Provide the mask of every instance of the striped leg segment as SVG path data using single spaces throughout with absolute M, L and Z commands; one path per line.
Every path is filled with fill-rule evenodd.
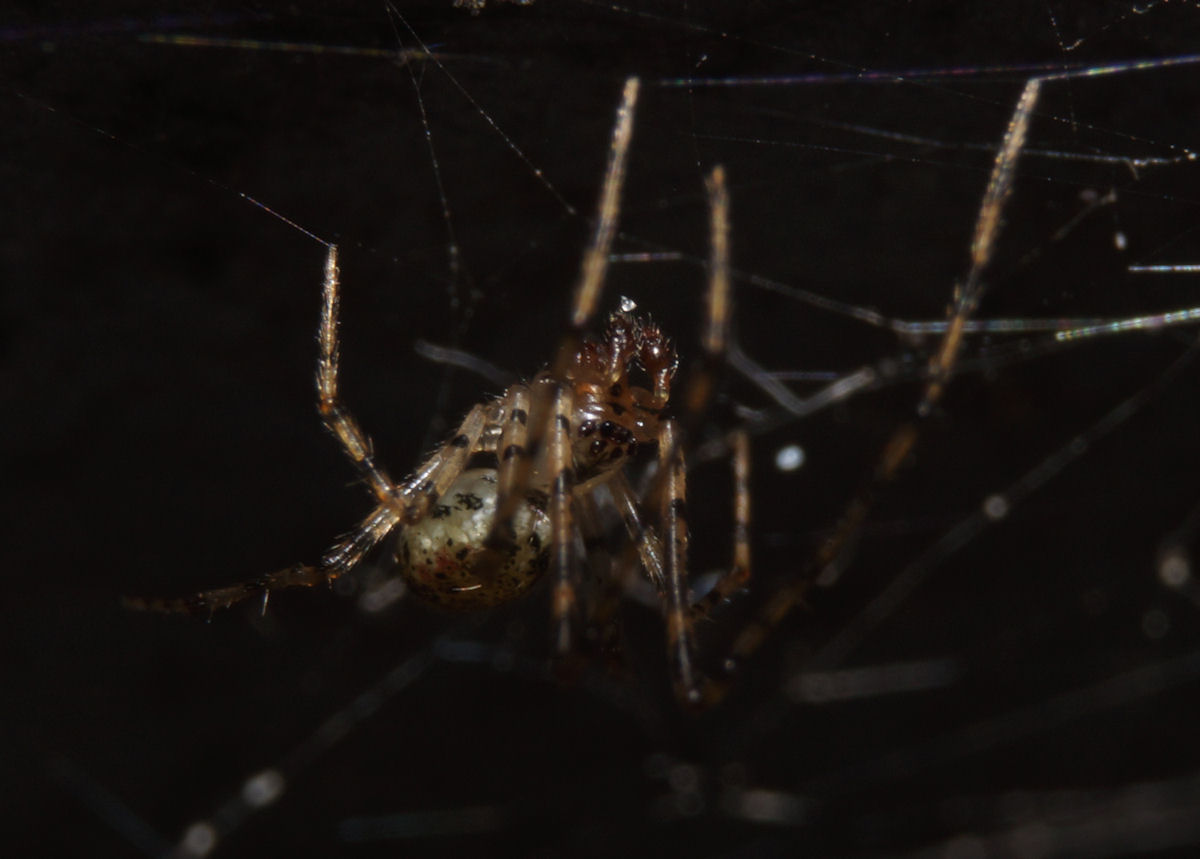
M 316 379 L 318 410 L 325 425 L 337 439 L 380 503 L 393 506 L 403 513 L 403 503 L 396 496 L 396 485 L 374 458 L 372 442 L 340 399 L 338 381 L 340 353 L 338 333 L 340 294 L 337 247 L 330 244 L 326 258 L 321 318 L 318 333 L 319 352 Z
M 693 705 L 701 702 L 694 656 L 693 629 L 688 609 L 690 600 L 687 579 L 687 561 L 688 541 L 686 511 L 686 477 L 682 453 L 677 444 L 676 429 L 672 421 L 663 421 L 659 444 L 660 452 L 659 468 L 666 475 L 659 503 L 664 532 L 665 576 L 664 612 L 666 621 L 668 657 L 673 674 L 676 694 L 682 702 Z
M 735 430 L 730 436 L 734 492 L 734 511 L 733 560 L 729 570 L 704 597 L 692 605 L 690 613 L 693 621 L 705 619 L 720 605 L 747 586 L 751 576 L 751 557 L 749 535 L 750 531 L 751 503 L 749 488 L 750 456 L 748 434 L 742 430 Z
M 461 423 L 453 437 L 423 463 L 405 483 L 401 492 L 402 514 L 404 521 L 410 524 L 421 520 L 461 473 L 466 465 L 472 451 L 476 449 L 486 423 L 497 418 L 499 405 L 493 404 L 474 406 Z
M 755 652 L 772 631 L 805 596 L 815 580 L 831 564 L 840 563 L 845 550 L 866 519 L 883 489 L 891 484 L 916 445 L 922 423 L 939 402 L 956 368 L 966 326 L 986 291 L 984 275 L 991 262 L 1003 222 L 1002 214 L 1016 177 L 1016 165 L 1025 142 L 1039 94 L 1040 78 L 1029 79 L 1012 115 L 997 153 L 977 216 L 968 271 L 963 283 L 956 285 L 948 310 L 949 324 L 928 369 L 928 378 L 916 407 L 915 417 L 898 427 L 886 443 L 872 475 L 846 507 L 831 537 L 822 545 L 813 559 L 790 584 L 776 592 L 757 616 L 738 635 L 724 667 L 726 678 L 707 683 L 704 692 L 705 703 L 715 703 L 724 695 L 739 664 Z
M 507 392 L 501 406 L 502 429 L 497 452 L 498 463 L 496 516 L 488 542 L 490 547 L 498 549 L 508 546 L 512 539 L 511 519 L 521 500 L 522 493 L 528 484 L 532 465 L 528 424 L 531 406 L 529 389 L 524 385 L 513 385 Z
M 572 460 L 570 418 L 573 406 L 573 394 L 570 386 L 559 386 L 548 417 L 552 424 L 547 433 L 546 467 L 551 475 L 549 507 L 553 548 L 551 561 L 553 642 L 556 654 L 561 657 L 571 654 L 579 618 L 578 593 L 580 582 L 579 560 L 576 551 L 572 507 L 572 495 L 575 481 Z
M 325 553 L 319 566 L 299 564 L 233 585 L 201 592 L 180 598 L 126 597 L 123 602 L 129 608 L 170 613 L 212 613 L 254 597 L 261 599 L 264 612 L 272 591 L 296 587 L 327 586 L 356 566 L 367 552 L 381 541 L 399 522 L 399 514 L 390 506 L 380 505 L 352 532 Z
M 610 491 L 621 515 L 629 539 L 635 547 L 643 568 L 660 595 L 665 593 L 667 587 L 665 573 L 665 555 L 663 545 L 656 532 L 644 524 L 644 517 L 637 501 L 636 496 L 623 474 L 616 474 L 609 483 Z

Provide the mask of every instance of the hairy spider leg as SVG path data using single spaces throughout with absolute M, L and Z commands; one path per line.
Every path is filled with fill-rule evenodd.
M 265 609 L 270 592 L 293 587 L 311 587 L 330 584 L 359 564 L 362 558 L 402 522 L 403 513 L 391 502 L 377 505 L 361 523 L 326 552 L 318 566 L 300 564 L 229 586 L 205 591 L 179 598 L 127 597 L 124 603 L 131 608 L 172 613 L 187 613 L 210 612 L 230 607 L 251 597 L 261 597 Z M 456 455 L 459 449 L 452 441 L 428 459 L 418 472 L 427 476 L 420 485 L 448 486 L 462 469 L 463 460 Z M 463 422 L 455 439 L 460 438 L 487 417 L 488 411 L 484 406 L 476 406 Z M 434 498 L 434 491 L 425 491 L 419 498 Z
M 749 480 L 751 459 L 748 433 L 743 430 L 735 430 L 728 436 L 733 482 L 733 540 L 732 565 L 705 595 L 690 606 L 687 613 L 691 624 L 708 618 L 716 608 L 747 586 L 752 572 L 750 539 L 751 503 Z M 621 514 L 631 546 L 647 576 L 662 594 L 667 591 L 667 579 L 664 543 L 655 530 L 647 525 L 636 495 L 623 474 L 618 474 L 608 484 L 614 503 Z M 604 620 L 609 615 L 599 610 L 595 615 Z
M 520 499 L 510 502 L 528 475 L 530 453 L 529 446 L 529 412 L 531 407 L 529 390 L 523 383 L 509 387 L 503 412 L 503 425 L 497 453 L 498 461 L 497 481 L 496 522 L 502 522 L 504 527 L 498 528 L 493 524 L 494 535 L 506 543 L 512 539 L 511 512 L 507 518 L 501 519 L 501 511 L 514 511 Z M 492 548 L 501 548 L 493 544 Z
M 898 427 L 886 443 L 871 475 L 845 508 L 833 532 L 793 581 L 776 591 L 759 612 L 738 634 L 722 667 L 722 679 L 707 681 L 703 694 L 705 704 L 716 703 L 726 694 L 739 665 L 759 649 L 772 631 L 805 596 L 820 574 L 832 564 L 840 564 L 844 553 L 869 514 L 882 490 L 892 483 L 917 442 L 922 424 L 940 400 L 957 364 L 966 325 L 987 290 L 982 274 L 990 264 L 1002 223 L 1003 208 L 1014 184 L 1016 167 L 1036 105 L 1042 78 L 1029 78 L 1013 112 L 993 164 L 977 217 L 970 249 L 970 263 L 965 281 L 956 287 L 947 311 L 949 323 L 937 352 L 930 360 L 928 376 L 913 416 Z
M 708 618 L 716 608 L 747 587 L 751 576 L 750 524 L 751 518 L 751 499 L 749 487 L 750 463 L 749 435 L 743 430 L 734 430 L 728 437 L 731 454 L 731 466 L 733 481 L 733 547 L 731 567 L 702 598 L 692 604 L 689 615 L 693 623 Z
M 181 597 L 155 597 L 127 596 L 122 598 L 123 605 L 130 609 L 168 613 L 209 613 L 232 606 L 248 598 L 257 596 L 262 599 L 264 612 L 269 594 L 272 590 L 299 586 L 310 587 L 332 581 L 324 569 L 308 565 L 297 565 L 233 585 Z
M 637 553 L 643 569 L 660 595 L 665 592 L 666 587 L 664 547 L 658 535 L 652 527 L 647 525 L 636 494 L 624 474 L 617 474 L 609 482 L 610 493 L 618 509 L 628 536 Z
M 399 491 L 399 500 L 406 502 L 398 511 L 393 503 L 379 504 L 362 524 L 341 539 L 322 556 L 322 569 L 328 571 L 331 580 L 355 567 L 369 551 L 386 537 L 396 525 L 402 522 L 409 524 L 420 520 L 446 491 L 464 469 L 471 451 L 477 447 L 483 429 L 488 423 L 499 420 L 503 401 L 473 407 L 460 425 L 456 434 L 429 457 Z M 421 515 L 414 515 L 413 510 L 418 510 Z
M 665 570 L 666 588 L 663 607 L 667 631 L 667 649 L 677 697 L 688 704 L 700 704 L 701 696 L 695 664 L 694 635 L 687 609 L 690 601 L 687 578 L 687 563 L 688 539 L 686 505 L 686 472 L 674 420 L 663 421 L 659 445 L 659 470 L 666 478 L 660 495 L 659 516 L 664 528 Z
M 690 377 L 684 397 L 684 412 L 680 420 L 684 436 L 695 431 L 695 425 L 711 400 L 716 386 L 717 376 L 727 359 L 732 314 L 729 229 L 729 199 L 723 166 L 717 165 L 705 180 L 710 216 L 710 237 L 709 286 L 706 303 L 707 315 L 702 340 L 703 358 Z M 714 609 L 748 584 L 751 572 L 749 528 L 751 512 L 749 489 L 750 455 L 748 434 L 736 429 L 727 439 L 731 449 L 734 490 L 734 542 L 732 566 L 702 600 L 690 606 L 689 617 L 694 621 L 708 616 Z
M 355 529 L 339 538 L 338 542 L 324 553 L 321 560 L 321 568 L 331 582 L 339 576 L 348 572 L 358 565 L 366 554 L 392 531 L 401 520 L 400 515 L 392 505 L 379 505 Z
M 325 425 L 337 439 L 381 505 L 393 507 L 406 523 L 420 521 L 463 469 L 471 451 L 475 449 L 488 416 L 489 407 L 478 405 L 469 412 L 453 438 L 431 457 L 399 489 L 374 458 L 372 443 L 339 397 L 339 368 L 340 346 L 338 335 L 340 294 L 336 246 L 330 245 L 326 261 L 322 308 L 318 337 L 319 347 L 317 375 L 318 410 Z
M 567 333 L 562 340 L 549 376 L 560 385 L 565 378 L 567 369 L 583 342 L 584 333 L 594 316 L 600 297 L 620 211 L 620 200 L 633 130 L 635 112 L 639 89 L 639 78 L 629 77 L 625 83 L 610 144 L 607 166 L 597 209 L 596 223 L 583 258 L 579 279 L 574 292 Z M 517 457 L 510 475 L 502 483 L 492 530 L 487 539 L 488 546 L 504 543 L 502 534 L 510 528 L 511 519 L 521 501 L 521 493 L 515 489 L 529 484 L 533 462 L 529 456 Z M 541 422 L 535 422 L 526 444 L 528 450 L 538 449 L 551 428 Z
M 648 495 L 658 499 L 659 519 L 665 532 L 661 541 L 653 530 L 640 527 L 636 502 L 624 482 L 613 493 L 626 515 L 626 524 L 643 557 L 643 563 L 660 585 L 668 634 L 668 653 L 678 698 L 691 706 L 703 703 L 702 686 L 707 685 L 696 668 L 694 623 L 747 584 L 750 574 L 749 518 L 749 441 L 744 433 L 734 433 L 734 559 L 731 567 L 707 596 L 693 605 L 688 588 L 686 497 L 686 467 L 682 450 L 687 436 L 693 433 L 715 390 L 718 376 L 727 356 L 731 311 L 731 285 L 729 255 L 729 200 L 723 166 L 713 168 L 705 183 L 710 215 L 710 254 L 705 326 L 702 336 L 704 356 L 688 380 L 680 418 L 664 420 L 659 439 L 660 465 Z
M 402 493 L 405 504 L 404 518 L 405 524 L 412 524 L 424 518 L 432 507 L 441 497 L 465 468 L 471 453 L 477 449 L 485 424 L 498 421 L 500 409 L 499 402 L 475 405 L 463 420 L 455 434 L 424 462 L 405 483 Z
M 626 80 L 609 150 L 609 157 L 599 202 L 596 226 L 582 262 L 580 278 L 575 291 L 570 320 L 571 335 L 576 342 L 565 344 L 568 348 L 560 351 L 556 377 L 561 379 L 567 363 L 578 348 L 578 343 L 594 315 L 599 301 L 620 211 L 620 203 L 633 128 L 633 123 L 639 88 L 639 78 L 631 77 Z
M 705 179 L 710 231 L 709 281 L 706 299 L 706 320 L 702 336 L 703 356 L 691 372 L 683 399 L 683 411 L 679 421 L 685 436 L 694 434 L 695 425 L 711 401 L 720 372 L 726 361 L 732 312 L 731 299 L 729 224 L 729 201 L 724 168 L 718 164 Z
M 319 336 L 317 381 L 318 409 L 325 423 L 335 435 L 380 502 L 362 523 L 325 553 L 319 566 L 300 564 L 233 585 L 178 598 L 128 598 L 125 603 L 133 608 L 170 612 L 209 612 L 229 607 L 254 595 L 263 598 L 264 609 L 270 592 L 286 588 L 328 585 L 351 569 L 402 521 L 412 522 L 421 519 L 462 470 L 489 419 L 499 420 L 500 403 L 475 406 L 465 417 L 453 438 L 427 459 L 402 487 L 394 486 L 384 470 L 372 458 L 370 441 L 338 397 L 339 342 L 337 334 L 340 299 L 336 245 L 330 245 L 327 252 Z
M 380 504 L 391 506 L 403 517 L 406 505 L 397 497 L 396 485 L 374 458 L 372 442 L 340 399 L 338 387 L 340 355 L 338 332 L 340 297 L 338 259 L 336 246 L 331 244 L 328 248 L 325 269 L 321 318 L 318 333 L 319 350 L 316 377 L 319 413 L 326 427 L 336 438 Z
M 572 505 L 575 476 L 572 464 L 571 427 L 570 416 L 573 412 L 573 393 L 570 385 L 558 384 L 550 414 L 552 418 L 547 455 L 551 490 L 549 508 L 553 547 L 550 571 L 553 585 L 552 606 L 553 638 L 556 656 L 565 656 L 573 651 L 575 631 L 578 625 L 578 591 L 580 583 L 579 559 L 576 550 Z

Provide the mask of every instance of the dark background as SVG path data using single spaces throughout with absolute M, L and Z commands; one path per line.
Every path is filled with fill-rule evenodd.
M 903 320 L 938 320 L 967 265 L 970 235 L 993 155 L 1031 68 L 1081 70 L 1120 60 L 1153 60 L 1149 68 L 1045 83 L 980 318 L 1124 317 L 1198 305 L 1195 275 L 1135 275 L 1126 265 L 1200 262 L 1199 63 L 1163 63 L 1195 49 L 1200 12 L 1185 4 L 883 2 L 859 12 L 839 3 L 538 3 L 527 8 L 492 3 L 477 17 L 440 3 L 382 4 L 193 5 L 183 17 L 147 3 L 8 8 L 0 36 L 0 335 L 3 709 L 4 843 L 40 854 L 160 855 L 195 821 L 215 822 L 219 856 L 276 850 L 298 855 L 1114 855 L 1192 851 L 1200 837 L 1200 750 L 1195 729 L 1200 648 L 1195 584 L 1168 589 L 1158 574 L 1166 550 L 1194 551 L 1198 476 L 1195 329 L 1124 335 L 1048 349 L 1045 335 L 976 337 L 917 451 L 860 536 L 845 576 L 789 616 L 720 708 L 699 716 L 681 714 L 670 694 L 657 615 L 632 601 L 624 613 L 626 671 L 591 669 L 569 686 L 546 673 L 546 593 L 478 617 L 444 617 L 409 600 L 364 612 L 358 591 L 279 594 L 263 618 L 252 605 L 204 620 L 129 613 L 122 594 L 183 594 L 314 558 L 370 504 L 313 412 L 312 376 L 323 246 L 247 201 L 246 195 L 343 248 L 345 396 L 398 476 L 495 384 L 418 357 L 418 340 L 459 347 L 514 374 L 531 374 L 553 354 L 586 238 L 623 78 L 644 79 L 617 250 L 681 252 L 683 261 L 613 266 L 606 302 L 630 294 L 695 356 L 706 248 L 703 173 L 725 163 L 732 193 L 737 343 L 770 371 L 846 373 L 868 364 L 918 368 L 937 341 L 902 337 L 804 302 L 796 289 Z M 738 627 L 809 558 L 918 396 L 914 383 L 890 383 L 800 421 L 732 372 L 701 434 L 712 438 L 761 409 L 776 427 L 754 429 L 755 577 L 749 593 L 702 630 L 706 665 L 715 666 Z M 694 467 L 689 485 L 696 575 L 727 564 L 730 497 L 724 459 Z M 265 810 L 238 804 L 243 781 L 268 767 L 287 773 L 286 791 Z M 986 523 L 976 511 L 1064 449 L 1003 521 Z M 690 76 L 779 76 L 754 86 L 671 86 Z M 916 583 L 878 620 L 861 613 L 900 577 Z M 773 457 L 787 443 L 805 448 L 804 467 L 780 473 Z M 842 690 L 835 701 L 796 700 L 801 676 L 814 688 Z M 254 44 L 187 45 L 185 35 Z M 443 200 L 460 254 L 453 267 Z M 1138 408 L 1098 425 L 1131 396 Z

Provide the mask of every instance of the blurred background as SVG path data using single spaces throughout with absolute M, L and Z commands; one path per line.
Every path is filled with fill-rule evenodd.
M 1200 837 L 1200 749 L 1194 730 L 1200 672 L 1199 594 L 1190 564 L 1200 521 L 1196 328 L 1158 326 L 1163 313 L 1200 306 L 1193 267 L 1200 263 L 1197 9 L 1167 2 L 887 3 L 691 3 L 490 2 L 475 14 L 445 3 L 201 4 L 182 14 L 146 2 L 10 7 L 0 57 L 0 430 L 6 586 L 2 589 L 4 843 L 38 854 L 523 856 L 1190 855 Z M 737 426 L 753 434 L 754 578 L 748 591 L 701 628 L 702 663 L 715 670 L 739 629 L 804 566 L 918 401 L 920 369 L 939 341 L 937 323 L 969 266 L 972 232 L 996 151 L 1028 78 L 1045 75 L 977 316 L 955 380 L 832 579 L 784 620 L 718 708 L 685 715 L 672 698 L 658 613 L 632 598 L 621 611 L 624 659 L 562 684 L 547 670 L 547 591 L 479 616 L 445 616 L 397 593 L 384 551 L 336 592 L 291 592 L 211 618 L 138 614 L 121 607 L 123 594 L 179 595 L 311 560 L 369 510 L 369 497 L 315 415 L 312 379 L 324 248 L 312 235 L 342 247 L 344 394 L 395 477 L 405 473 L 499 382 L 422 356 L 420 343 L 459 349 L 513 377 L 533 375 L 554 353 L 594 211 L 621 85 L 632 74 L 643 82 L 605 311 L 627 294 L 676 338 L 685 374 L 698 349 L 708 239 L 702 176 L 724 163 L 732 200 L 736 358 L 700 431 L 688 483 L 696 586 L 729 563 L 732 500 L 727 458 L 712 443 Z M 824 409 L 808 409 L 805 399 L 869 366 L 878 380 Z M 1086 320 L 1107 334 L 1071 338 Z

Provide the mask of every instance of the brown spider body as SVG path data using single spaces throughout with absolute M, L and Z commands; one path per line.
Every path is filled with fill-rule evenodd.
M 410 589 L 424 600 L 445 609 L 468 611 L 492 607 L 525 594 L 548 570 L 552 537 L 547 505 L 553 481 L 545 445 L 504 445 L 505 420 L 540 426 L 556 385 L 552 373 L 542 372 L 528 385 L 515 386 L 532 396 L 532 417 L 504 404 L 516 402 L 512 388 L 497 400 L 472 452 L 472 463 L 481 466 L 465 470 L 431 506 L 428 515 L 404 529 L 397 543 L 395 563 Z M 674 352 L 655 324 L 632 314 L 633 304 L 625 299 L 621 310 L 611 315 L 608 328 L 601 342 L 585 341 L 569 363 L 564 382 L 572 388 L 574 409 L 567 415 L 575 495 L 611 479 L 634 456 L 655 446 L 675 364 Z M 524 455 L 530 459 L 526 487 L 508 519 L 506 534 L 496 535 L 500 461 Z M 630 374 L 639 367 L 654 378 L 656 392 L 630 384 Z
M 608 502 L 616 509 L 645 576 L 658 593 L 666 632 L 667 655 L 678 698 L 691 707 L 720 700 L 738 664 L 756 651 L 827 569 L 840 565 L 881 489 L 895 478 L 918 438 L 920 422 L 937 406 L 956 367 L 969 320 L 985 291 L 985 279 L 1041 83 L 1048 78 L 1029 79 L 998 151 L 976 223 L 970 268 L 948 309 L 949 321 L 912 419 L 894 430 L 869 481 L 847 505 L 835 530 L 809 562 L 775 593 L 735 638 L 720 681 L 706 680 L 694 662 L 694 623 L 747 584 L 751 575 L 748 433 L 740 429 L 727 434 L 733 474 L 733 563 L 704 596 L 694 601 L 689 590 L 686 437 L 713 398 L 715 370 L 726 360 L 731 312 L 728 199 L 723 168 L 716 166 L 706 180 L 710 214 L 710 259 L 702 358 L 678 402 L 679 420 L 665 414 L 676 366 L 674 349 L 654 324 L 633 314 L 633 303 L 623 299 L 599 342 L 582 336 L 595 314 L 615 234 L 639 81 L 628 79 L 618 112 L 593 235 L 585 252 L 567 330 L 554 365 L 529 383 L 513 385 L 499 398 L 473 407 L 454 436 L 428 457 L 407 480 L 396 483 L 375 457 L 372 442 L 340 399 L 338 323 L 340 292 L 336 245 L 327 245 L 316 379 L 318 411 L 376 501 L 371 513 L 312 565 L 299 564 L 240 583 L 179 598 L 134 598 L 133 607 L 166 611 L 214 611 L 257 596 L 265 603 L 275 589 L 328 585 L 357 567 L 372 549 L 394 534 L 398 538 L 397 565 L 413 591 L 438 605 L 466 609 L 497 605 L 528 591 L 545 573 L 551 576 L 555 656 L 569 656 L 581 621 L 594 624 L 610 612 L 602 600 L 580 601 L 589 537 L 602 536 L 596 508 Z M 642 449 L 657 454 L 657 472 L 640 496 L 624 476 L 623 466 Z M 649 387 L 631 384 L 631 372 L 646 377 Z M 613 569 L 597 551 L 598 567 Z

